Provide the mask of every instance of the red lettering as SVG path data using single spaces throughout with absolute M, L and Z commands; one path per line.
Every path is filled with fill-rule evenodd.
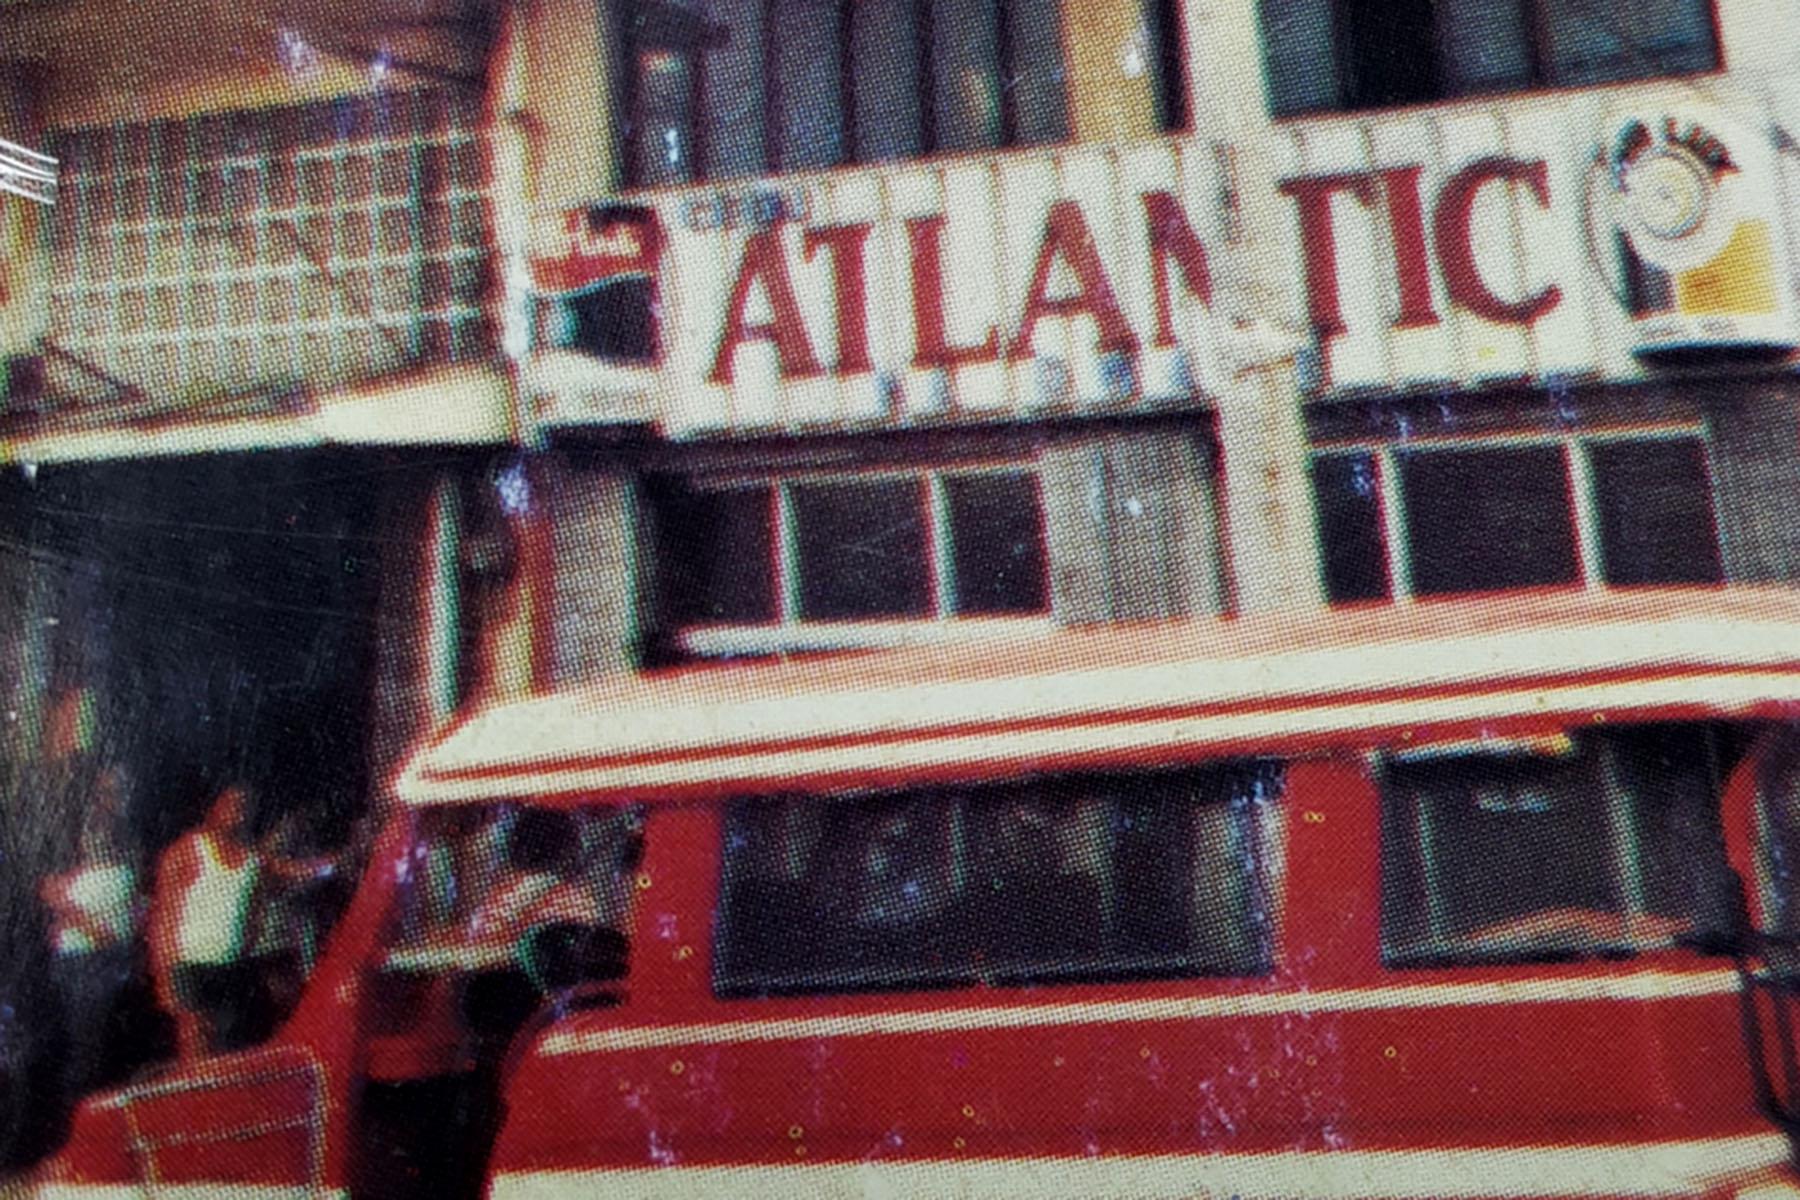
M 776 346 L 781 376 L 785 378 L 809 378 L 824 374 L 807 336 L 786 264 L 779 237 L 780 224 L 754 234 L 747 241 L 741 266 L 729 300 L 727 321 L 708 381 L 717 384 L 729 384 L 733 377 L 733 361 L 737 346 L 749 340 L 768 340 Z M 771 321 L 750 323 L 745 319 L 750 290 L 760 280 L 773 312 Z
M 1382 170 L 1381 175 L 1394 247 L 1400 306 L 1400 311 L 1393 327 L 1398 330 L 1439 325 L 1440 319 L 1433 305 L 1419 180 L 1423 169 L 1419 165 Z
M 1493 182 L 1524 183 L 1531 188 L 1541 208 L 1550 207 L 1546 163 L 1491 157 L 1475 161 L 1452 177 L 1440 194 L 1434 218 L 1436 247 L 1451 301 L 1487 320 L 1504 324 L 1529 325 L 1560 303 L 1561 291 L 1554 284 L 1518 301 L 1507 301 L 1494 294 L 1481 277 L 1475 258 L 1471 227 L 1473 206 L 1482 188 Z
M 1144 194 L 1142 198 L 1148 225 L 1157 322 L 1153 345 L 1164 348 L 1175 345 L 1169 282 L 1168 259 L 1173 256 L 1188 293 L 1209 306 L 1212 300 L 1212 284 L 1204 247 L 1192 229 L 1180 204 L 1171 193 L 1158 191 Z
M 910 250 L 915 328 L 915 356 L 912 364 L 919 369 L 945 368 L 961 364 L 994 361 L 998 359 L 998 331 L 991 325 L 983 341 L 973 345 L 951 345 L 946 330 L 941 255 L 941 236 L 946 217 L 940 216 L 909 219 L 907 223 Z
M 1086 314 L 1095 318 L 1099 331 L 1098 348 L 1104 352 L 1137 350 L 1137 340 L 1120 309 L 1079 206 L 1074 201 L 1059 201 L 1050 210 L 1019 330 L 1007 351 L 1010 362 L 1032 357 L 1031 340 L 1037 321 L 1044 316 L 1071 317 Z M 1050 274 L 1059 255 L 1070 265 L 1080 290 L 1073 296 L 1052 298 L 1047 295 Z
M 832 257 L 837 341 L 836 375 L 843 376 L 872 371 L 872 365 L 867 337 L 865 247 L 872 226 L 866 223 L 809 228 L 803 237 L 803 255 L 810 262 L 822 245 Z
M 1345 173 L 1319 176 L 1299 177 L 1282 181 L 1278 190 L 1295 198 L 1300 216 L 1310 319 L 1317 336 L 1324 340 L 1344 331 L 1337 281 L 1335 240 L 1330 205 L 1331 197 L 1337 192 L 1348 191 L 1366 207 L 1375 203 L 1374 177 L 1366 173 Z

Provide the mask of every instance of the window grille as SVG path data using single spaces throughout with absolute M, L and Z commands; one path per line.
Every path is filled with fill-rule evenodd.
M 490 266 L 487 167 L 475 130 L 476 104 L 437 89 L 354 97 L 290 108 L 225 113 L 64 132 L 53 145 L 63 166 L 63 197 L 55 211 L 47 402 L 65 408 L 176 410 L 220 404 L 260 407 L 281 396 L 351 384 L 426 365 L 478 359 L 490 354 L 494 338 L 484 309 Z

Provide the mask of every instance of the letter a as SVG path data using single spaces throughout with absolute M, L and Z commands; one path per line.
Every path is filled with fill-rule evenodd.
M 779 225 L 759 231 L 749 239 L 729 301 L 726 324 L 708 381 L 727 385 L 733 380 L 733 360 L 737 346 L 749 340 L 767 340 L 775 346 L 782 378 L 809 378 L 824 374 L 808 338 L 779 240 Z M 746 310 L 751 289 L 760 280 L 773 312 L 771 321 L 751 323 L 746 320 Z
M 1008 359 L 1015 362 L 1032 357 L 1031 339 L 1038 319 L 1044 316 L 1070 317 L 1083 314 L 1094 316 L 1099 328 L 1098 349 L 1104 352 L 1137 350 L 1137 340 L 1120 309 L 1096 251 L 1094 241 L 1076 202 L 1062 201 L 1052 205 L 1019 330 L 1008 350 Z M 1059 254 L 1069 263 L 1081 290 L 1075 295 L 1052 299 L 1046 295 L 1051 270 Z

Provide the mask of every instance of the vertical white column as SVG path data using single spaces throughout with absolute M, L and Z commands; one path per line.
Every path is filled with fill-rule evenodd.
M 1316 520 L 1308 474 L 1308 442 L 1293 362 L 1304 342 L 1294 311 L 1292 281 L 1301 267 L 1291 216 L 1277 190 L 1276 130 L 1267 113 L 1256 5 L 1222 0 L 1197 0 L 1185 6 L 1187 69 L 1194 134 L 1225 148 L 1230 166 L 1227 194 L 1237 207 L 1224 244 L 1215 248 L 1215 313 L 1228 328 L 1223 341 L 1231 358 L 1218 386 L 1218 423 L 1229 556 L 1233 567 L 1237 608 L 1244 612 L 1317 608 L 1324 604 Z

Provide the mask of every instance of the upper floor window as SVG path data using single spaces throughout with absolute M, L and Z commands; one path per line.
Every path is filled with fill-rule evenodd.
M 627 180 L 636 185 L 654 185 L 908 158 L 940 152 L 1134 136 L 1183 124 L 1184 106 L 1173 0 L 612 0 Z
M 1500 438 L 1332 449 L 1315 454 L 1312 468 L 1328 597 L 1336 602 L 1552 586 L 1615 586 L 1714 583 L 1724 578 L 1705 444 L 1696 430 L 1675 430 L 1628 434 Z
M 296 107 L 222 113 L 65 132 L 53 145 L 62 162 L 61 198 L 55 209 L 49 390 L 68 404 L 119 405 L 124 387 L 142 394 L 128 397 L 155 409 L 211 402 L 238 405 L 260 396 L 345 385 L 428 364 L 483 358 L 492 352 L 492 331 L 484 307 L 489 289 L 487 166 L 477 133 L 478 103 L 448 91 L 429 89 L 344 98 Z
M 1716 884 L 1724 860 L 1717 799 L 1729 748 L 1706 726 L 1645 726 L 1499 750 L 1437 753 L 1428 747 L 1386 760 L 1382 770 L 1382 921 L 1384 958 L 1397 965 L 1446 965 L 1492 960 L 1539 961 L 1667 948 L 1678 937 L 1719 930 L 1727 919 Z
M 1719 55 L 1711 0 L 1392 0 L 1260 0 L 1271 109 L 1279 115 L 1315 111 L 1337 111 L 1420 103 L 1491 92 L 1601 84 L 1716 69 Z
M 836 624 L 1043 615 L 1050 607 L 1040 483 L 1036 471 L 1018 466 L 956 469 L 871 471 L 676 483 L 659 494 L 658 514 L 666 538 L 664 608 L 696 651 L 751 649 L 769 642 L 754 626 L 780 640 L 800 628 Z
M 1244 762 L 1197 772 L 1049 777 L 997 785 L 925 789 L 855 798 L 800 797 L 739 802 L 729 811 L 714 986 L 721 995 L 762 995 L 1089 980 L 1261 974 L 1271 967 L 1268 832 L 1283 779 L 1277 764 Z

